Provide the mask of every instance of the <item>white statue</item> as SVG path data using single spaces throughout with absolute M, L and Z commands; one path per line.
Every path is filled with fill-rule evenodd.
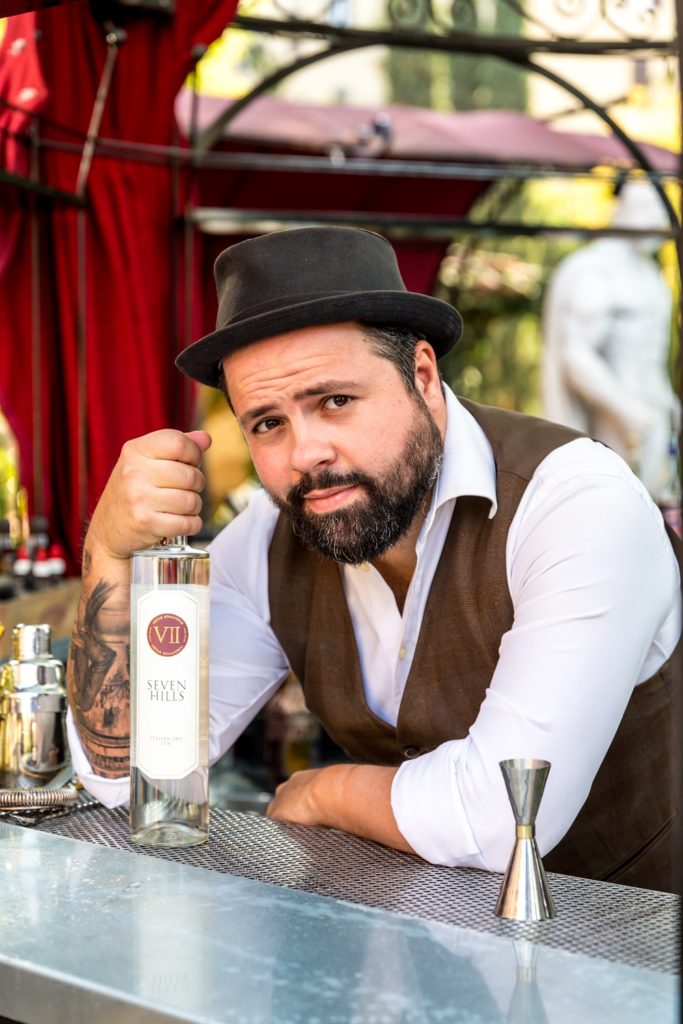
M 543 384 L 544 416 L 581 430 L 621 453 L 656 499 L 666 483 L 669 470 L 668 449 L 671 432 L 680 421 L 680 404 L 669 379 L 667 364 L 671 333 L 672 295 L 663 275 L 652 256 L 662 242 L 655 235 L 636 238 L 605 237 L 592 242 L 568 256 L 556 268 L 546 293 L 543 314 L 544 360 Z M 647 182 L 626 183 L 619 196 L 611 224 L 619 227 L 665 229 L 671 224 L 657 191 Z

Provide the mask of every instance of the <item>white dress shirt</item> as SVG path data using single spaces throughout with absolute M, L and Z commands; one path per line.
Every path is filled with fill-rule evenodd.
M 557 844 L 579 812 L 636 685 L 652 675 L 672 652 L 682 628 L 679 571 L 658 510 L 622 459 L 600 444 L 581 438 L 551 452 L 536 470 L 510 526 L 506 549 L 507 578 L 514 609 L 514 624 L 501 640 L 499 661 L 479 713 L 466 738 L 450 741 L 400 766 L 392 787 L 392 808 L 400 832 L 420 856 L 434 863 L 504 870 L 511 848 L 513 821 L 498 762 L 511 757 L 546 758 L 552 765 L 537 822 L 537 837 L 542 854 Z M 442 469 L 418 540 L 416 569 L 401 613 L 387 584 L 373 565 L 342 566 L 343 583 L 356 638 L 366 698 L 374 713 L 395 725 L 431 584 L 458 496 L 477 495 L 491 500 L 490 517 L 496 514 L 496 475 L 491 447 L 478 423 L 446 388 L 447 426 Z M 278 512 L 262 492 L 212 543 L 210 754 L 212 762 L 225 752 L 280 685 L 290 666 L 269 624 L 268 551 Z M 70 742 L 76 767 L 87 789 L 110 807 L 128 799 L 129 780 L 104 780 L 92 774 L 70 721 Z

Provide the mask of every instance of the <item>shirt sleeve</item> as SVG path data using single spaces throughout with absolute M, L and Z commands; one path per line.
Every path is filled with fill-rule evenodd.
M 73 718 L 71 708 L 68 708 L 66 720 L 68 744 L 73 767 L 80 781 L 87 792 L 106 807 L 111 808 L 123 805 L 129 802 L 130 790 L 130 779 L 129 775 L 113 779 L 105 778 L 94 773 L 88 759 L 83 750 Z
M 211 544 L 211 599 L 209 653 L 210 670 L 209 731 L 209 760 L 212 764 L 222 756 L 278 688 L 289 671 L 288 661 L 270 626 L 268 591 L 268 550 L 277 515 L 262 493 L 258 493 L 247 508 Z M 86 790 L 107 806 L 118 806 L 129 799 L 129 778 L 110 780 L 94 774 L 80 744 L 73 720 L 68 718 L 70 749 L 75 768 Z
M 504 871 L 511 851 L 514 822 L 499 767 L 500 760 L 519 757 L 548 759 L 551 769 L 537 820 L 537 839 L 543 855 L 561 840 L 582 807 L 636 685 L 653 671 L 653 650 L 659 654 L 655 668 L 665 660 L 680 633 L 679 572 L 660 514 L 638 481 L 613 453 L 586 440 L 568 445 L 549 456 L 531 482 L 510 529 L 507 556 L 509 585 L 514 607 L 513 628 L 502 637 L 497 666 L 478 716 L 467 738 L 445 743 L 431 752 L 401 766 L 392 785 L 392 806 L 399 830 L 419 855 L 431 862 Z

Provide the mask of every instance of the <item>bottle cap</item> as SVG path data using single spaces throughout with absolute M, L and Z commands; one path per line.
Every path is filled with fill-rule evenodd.
M 17 551 L 13 567 L 15 575 L 28 575 L 31 569 L 31 561 L 28 549 L 25 545 L 21 545 Z
M 24 624 L 18 624 L 12 630 L 12 658 L 23 661 L 51 654 L 51 627 L 47 624 L 30 625 Z
M 40 578 L 48 578 L 51 574 L 52 568 L 48 559 L 47 549 L 43 547 L 39 547 L 35 552 L 33 564 L 33 575 Z

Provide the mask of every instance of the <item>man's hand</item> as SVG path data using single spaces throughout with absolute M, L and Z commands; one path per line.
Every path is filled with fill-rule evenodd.
M 342 764 L 295 773 L 289 780 L 278 786 L 273 800 L 267 810 L 268 817 L 303 825 L 321 825 L 337 828 L 409 853 L 414 852 L 397 828 L 391 806 L 391 788 L 397 768 L 362 765 Z
M 211 444 L 211 437 L 204 431 L 181 432 L 176 430 L 164 429 L 127 442 L 103 492 L 92 518 L 88 534 L 88 545 L 102 557 L 125 559 L 135 550 L 147 547 L 166 536 L 193 535 L 201 528 L 201 492 L 204 486 L 204 477 L 199 468 L 201 457 Z
M 303 825 L 318 825 L 325 824 L 321 807 L 317 804 L 315 787 L 325 769 L 313 769 L 296 772 L 289 779 L 278 786 L 273 799 L 267 809 L 267 816 L 276 819 Z

